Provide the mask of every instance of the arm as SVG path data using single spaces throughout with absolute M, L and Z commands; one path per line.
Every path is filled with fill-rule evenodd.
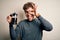
M 41 26 L 43 30 L 50 31 L 52 30 L 52 26 L 51 23 L 50 23 L 41 16 L 38 17 L 38 18 L 41 23 Z
M 18 36 L 19 35 L 21 30 L 20 31 L 20 26 L 18 24 L 15 30 L 14 29 L 12 24 L 9 24 L 10 34 L 11 40 L 16 40 Z
M 18 38 L 18 34 L 22 35 L 19 33 L 22 33 L 21 27 L 20 23 L 18 24 L 15 30 L 14 31 L 13 24 L 10 22 L 12 21 L 12 17 L 10 16 L 11 15 L 7 16 L 7 21 L 9 24 L 9 28 L 11 40 L 16 40 Z
M 12 24 L 9 24 L 9 28 L 10 30 L 9 29 L 10 33 L 11 40 L 16 40 L 16 34 Z

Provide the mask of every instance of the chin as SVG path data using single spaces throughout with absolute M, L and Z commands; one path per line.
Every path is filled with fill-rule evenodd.
M 27 20 L 32 21 L 34 19 L 29 19 Z
M 35 18 L 31 18 L 27 17 L 28 20 L 31 21 Z
M 28 20 L 31 21 L 33 20 Z

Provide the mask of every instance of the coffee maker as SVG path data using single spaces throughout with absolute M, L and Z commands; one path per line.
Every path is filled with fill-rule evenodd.
M 14 24 L 12 25 L 17 24 L 17 15 L 19 14 L 15 13 L 10 14 L 11 18 L 12 16 L 11 24 Z

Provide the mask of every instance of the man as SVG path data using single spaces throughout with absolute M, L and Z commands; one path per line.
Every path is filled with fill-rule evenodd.
M 36 5 L 35 4 L 31 2 L 26 2 L 28 3 L 24 4 L 23 9 L 26 15 L 27 19 L 20 21 L 17 25 L 16 29 L 14 31 L 13 24 L 11 24 L 11 20 L 12 20 L 10 15 L 9 17 L 8 15 L 7 20 L 9 24 L 10 32 L 11 40 L 17 40 L 17 37 L 20 36 L 21 40 L 42 40 L 43 32 L 43 30 L 50 31 L 52 30 L 52 25 L 40 15 L 41 14 L 36 13 Z

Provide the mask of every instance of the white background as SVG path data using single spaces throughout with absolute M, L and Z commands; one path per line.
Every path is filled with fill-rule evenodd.
M 6 17 L 10 14 L 14 12 L 16 12 L 18 15 L 18 23 L 21 19 L 22 20 L 25 18 L 23 9 L 22 8 L 24 3 L 29 2 L 34 2 L 38 7 L 37 12 L 41 14 L 39 15 L 41 15 L 53 25 L 53 30 L 51 32 L 43 31 L 43 38 L 41 39 L 46 40 L 60 40 L 60 0 L 0 0 L 0 40 L 10 40 L 9 30 L 9 26 L 6 20 Z

